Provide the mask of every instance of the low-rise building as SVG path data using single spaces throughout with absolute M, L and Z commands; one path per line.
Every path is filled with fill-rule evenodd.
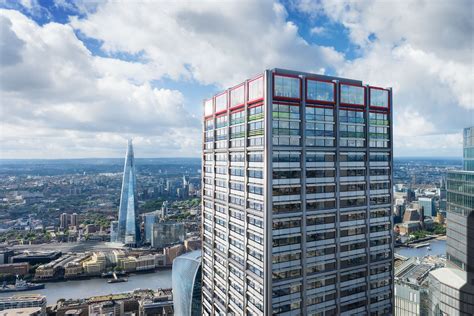
M 23 308 L 27 308 L 38 307 L 42 310 L 39 315 L 46 315 L 46 307 L 47 303 L 46 296 L 38 294 L 18 294 L 13 296 L 5 297 L 0 297 L 0 311 L 12 309 Z
M 83 262 L 83 268 L 85 273 L 91 275 L 98 274 L 104 271 L 106 267 L 106 258 L 104 253 L 100 252 L 94 252 L 91 257 Z
M 0 264 L 0 274 L 2 274 L 21 275 L 22 276 L 28 274 L 29 270 L 29 264 L 25 262 L 21 262 L 23 263 L 2 264 Z
M 185 249 L 183 245 L 179 244 L 174 246 L 164 248 L 163 253 L 165 254 L 166 258 L 166 265 L 172 265 L 174 259 L 185 252 Z
M 395 316 L 413 316 L 424 315 L 428 312 L 427 301 L 427 289 L 422 285 L 429 273 L 435 266 L 418 262 L 418 258 L 410 258 L 395 267 L 395 280 L 394 284 L 395 302 Z

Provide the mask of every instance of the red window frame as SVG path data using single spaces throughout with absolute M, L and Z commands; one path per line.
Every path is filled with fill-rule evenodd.
M 274 104 L 281 104 L 291 106 L 299 106 L 300 108 L 301 104 L 292 102 L 279 101 L 277 100 L 272 103 Z
M 214 96 L 215 101 L 214 102 L 215 115 L 217 115 L 226 112 L 228 108 L 228 98 L 227 91 L 225 91 L 223 92 L 218 94 Z M 221 96 L 225 95 L 226 99 L 225 109 L 217 111 L 217 98 L 221 97 Z
M 247 103 L 252 103 L 262 101 L 264 100 L 265 91 L 264 93 L 265 86 L 263 80 L 263 76 L 262 74 L 252 79 L 248 80 L 247 84 L 246 95 Z M 250 89 L 249 90 L 250 84 L 250 83 L 255 81 L 258 80 L 262 80 L 262 96 L 259 98 L 253 99 L 249 99 L 250 97 L 249 93 Z
M 213 98 L 209 98 L 211 99 L 204 100 L 204 118 L 208 118 L 213 116 L 214 114 L 214 105 Z M 206 103 L 208 102 L 211 101 L 211 112 L 210 114 L 206 114 Z
M 359 106 L 356 107 L 352 105 L 341 105 L 343 106 L 338 109 L 341 110 L 347 110 L 361 112 L 366 112 L 366 109 Z
M 246 109 L 242 107 L 236 108 L 238 107 L 233 107 L 235 108 L 232 108 L 229 114 L 230 115 L 240 112 L 242 112 Z
M 327 104 L 334 105 L 336 102 L 336 93 L 337 95 L 336 83 L 333 82 L 329 80 L 315 79 L 310 78 L 306 78 L 305 85 L 305 89 L 306 93 L 305 97 L 307 102 L 314 102 L 322 104 Z M 312 81 L 321 82 L 331 83 L 333 86 L 333 91 L 334 101 L 317 100 L 309 99 L 308 96 L 308 81 Z
M 245 103 L 246 95 L 245 82 L 244 82 L 230 89 L 228 97 L 229 101 L 229 108 L 230 110 L 243 106 Z M 232 92 L 240 88 L 243 87 L 243 102 L 239 104 L 235 105 L 232 105 Z
M 272 76 L 272 83 L 273 81 L 272 88 L 272 93 L 273 99 L 280 100 L 296 101 L 300 102 L 302 98 L 302 82 L 301 78 L 297 75 L 296 75 L 273 73 Z M 299 93 L 300 97 L 298 98 L 285 97 L 279 96 L 275 96 L 275 76 L 278 76 L 291 78 L 295 78 L 299 79 Z
M 373 106 L 369 104 L 369 107 L 372 109 L 376 109 L 390 112 L 391 108 L 390 90 L 388 89 L 383 88 L 374 86 L 369 86 L 369 97 L 370 95 L 370 91 L 371 89 L 387 91 L 388 92 L 387 97 L 388 98 L 387 103 L 387 107 L 375 106 Z
M 354 107 L 365 107 L 365 105 L 367 98 L 367 88 L 362 85 L 355 84 L 349 83 L 342 83 L 341 81 L 340 85 L 339 94 L 340 105 Z M 342 98 L 342 88 L 341 90 L 342 85 L 353 86 L 363 88 L 364 92 L 364 104 L 356 104 L 341 102 Z
M 309 105 L 307 102 L 306 107 L 317 108 L 334 109 L 334 106 L 330 105 L 318 104 L 313 104 L 309 103 Z
M 262 102 L 257 102 L 259 103 L 254 103 L 250 105 L 248 105 L 247 109 L 248 107 L 248 109 L 260 106 L 264 106 L 264 103 Z

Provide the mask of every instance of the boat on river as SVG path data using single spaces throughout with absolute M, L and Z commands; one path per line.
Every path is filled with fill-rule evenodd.
M 17 276 L 16 281 L 14 285 L 10 285 L 5 282 L 3 282 L 3 284 L 0 288 L 0 293 L 14 292 L 27 291 L 40 289 L 44 289 L 46 285 L 39 283 L 30 283 L 22 279 Z

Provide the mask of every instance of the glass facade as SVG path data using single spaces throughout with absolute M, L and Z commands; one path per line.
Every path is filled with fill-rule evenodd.
M 267 91 L 263 100 L 244 103 L 242 110 L 228 109 L 227 126 L 218 127 L 229 130 L 223 140 L 218 140 L 216 131 L 219 115 L 213 117 L 213 124 L 205 121 L 203 133 L 203 242 L 202 291 L 204 315 L 332 315 L 340 314 L 387 315 L 392 311 L 393 302 L 392 265 L 393 256 L 391 211 L 392 184 L 391 114 L 389 109 L 371 109 L 364 96 L 364 86 L 351 86 L 357 81 L 338 78 L 322 77 L 320 82 L 313 75 L 289 71 L 269 70 L 262 76 L 262 91 Z M 335 97 L 338 93 L 345 96 L 346 104 L 338 103 Z M 245 88 L 250 93 L 254 81 L 249 81 Z M 344 86 L 350 87 L 348 91 L 341 93 Z M 220 141 L 224 143 L 223 147 L 216 145 Z
M 465 128 L 463 132 L 463 156 L 464 170 L 473 171 L 474 171 L 474 127 L 468 127 L 470 128 Z
M 389 91 L 384 89 L 372 88 L 370 88 L 370 106 L 373 106 L 387 108 L 389 107 Z
M 292 77 L 276 75 L 274 77 L 274 97 L 281 97 L 295 99 L 300 99 L 301 95 L 301 80 L 297 77 Z
M 330 103 L 335 102 L 335 84 L 331 82 L 318 81 L 307 79 L 307 100 L 317 101 L 330 102 Z
M 132 141 L 129 139 L 124 168 L 121 193 L 118 219 L 117 232 L 113 235 L 117 237 L 113 242 L 123 243 L 132 246 L 137 246 L 140 242 L 140 236 L 138 214 L 138 207 L 136 182 L 134 157 Z
M 340 102 L 343 104 L 354 105 L 364 105 L 365 103 L 365 88 L 361 86 L 358 86 L 342 84 L 340 86 L 340 94 L 341 98 Z
M 201 251 L 194 251 L 177 257 L 173 262 L 172 271 L 172 280 L 174 315 L 191 316 L 200 316 L 202 308 L 202 296 L 201 298 L 202 285 Z

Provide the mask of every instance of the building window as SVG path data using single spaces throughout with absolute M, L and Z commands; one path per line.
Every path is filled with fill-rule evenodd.
M 370 106 L 374 106 L 388 108 L 389 104 L 389 95 L 387 90 L 374 88 L 370 88 Z
M 358 86 L 343 84 L 340 85 L 341 93 L 341 103 L 345 104 L 356 105 L 364 105 L 365 103 L 365 88 L 361 86 Z
M 339 110 L 340 124 L 340 147 L 365 147 L 365 124 L 364 111 Z
M 262 179 L 263 179 L 263 170 L 257 169 L 249 169 L 248 172 L 249 178 Z
M 205 131 L 208 131 L 213 129 L 214 127 L 214 121 L 213 119 L 209 119 L 205 121 Z
M 248 161 L 251 162 L 263 162 L 263 153 L 249 153 L 248 156 Z
M 283 76 L 279 75 L 274 75 L 274 97 L 280 97 L 296 99 L 300 99 L 300 82 L 301 82 L 299 78 Z
M 259 100 L 263 98 L 263 76 L 248 82 L 248 102 L 252 101 Z
M 262 119 L 264 116 L 263 109 L 263 105 L 258 105 L 260 106 L 255 106 L 248 109 L 249 114 L 248 116 L 248 120 L 250 121 Z
M 219 128 L 226 127 L 228 122 L 228 116 L 226 115 L 222 115 L 216 118 L 216 128 Z
M 215 100 L 216 104 L 216 113 L 223 111 L 225 111 L 227 108 L 227 93 L 223 93 L 220 95 L 216 96 Z
M 251 147 L 259 147 L 264 145 L 264 138 L 262 137 L 253 137 L 248 139 L 248 146 Z
M 233 112 L 231 113 L 230 118 L 230 125 L 234 125 L 244 123 L 245 112 L 242 109 L 241 111 Z
M 279 163 L 300 162 L 300 153 L 296 152 L 279 151 L 275 151 L 272 155 L 272 161 L 276 163 Z
M 335 100 L 334 92 L 335 88 L 335 84 L 331 82 L 319 81 L 308 79 L 307 82 L 307 99 L 310 100 L 328 102 L 334 102 Z
M 248 189 L 249 193 L 259 195 L 263 195 L 263 188 L 260 186 L 252 185 L 248 185 Z
M 245 125 L 237 125 L 235 126 L 231 126 L 230 131 L 230 138 L 233 139 L 237 138 L 241 138 L 245 136 Z
M 209 116 L 213 114 L 213 104 L 212 99 L 205 101 L 204 106 L 204 114 L 205 116 Z
M 239 86 L 230 91 L 230 107 L 232 107 L 244 104 L 245 95 L 244 92 L 245 92 L 244 89 L 245 86 L 243 84 Z
M 250 137 L 252 136 L 263 135 L 264 131 L 263 126 L 263 120 L 258 121 L 252 122 L 248 124 L 249 131 L 248 136 Z

